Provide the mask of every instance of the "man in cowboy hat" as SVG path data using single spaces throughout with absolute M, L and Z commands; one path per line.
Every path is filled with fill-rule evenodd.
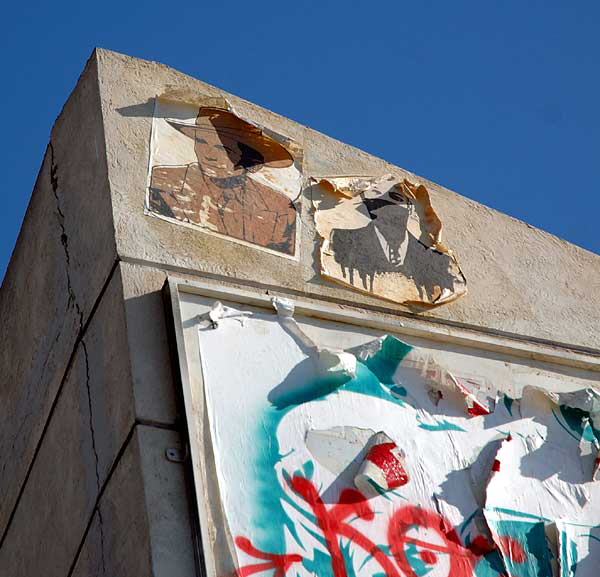
M 167 120 L 171 125 L 185 135 L 193 139 L 197 162 L 176 166 L 154 166 L 152 170 L 149 199 L 150 210 L 160 215 L 203 227 L 222 235 L 247 242 L 288 255 L 294 255 L 296 234 L 296 210 L 288 197 L 249 177 L 248 173 L 256 172 L 263 167 L 284 168 L 293 165 L 293 159 L 286 149 L 259 129 L 225 109 L 204 107 L 199 110 L 195 125 L 176 120 Z

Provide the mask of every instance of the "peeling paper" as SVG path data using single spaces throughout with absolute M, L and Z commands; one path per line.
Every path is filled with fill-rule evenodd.
M 554 413 L 559 410 L 572 426 L 577 428 L 580 436 L 579 449 L 580 463 L 588 472 L 588 478 L 593 481 L 600 481 L 600 432 L 599 428 L 600 422 L 600 393 L 592 388 L 566 393 L 553 393 L 537 387 L 525 387 L 523 391 L 523 398 L 521 402 L 523 416 L 528 416 L 530 406 L 536 404 L 545 406 L 545 411 Z
M 593 527 L 589 527 L 563 520 L 559 520 L 556 524 L 559 535 L 560 565 L 560 577 L 569 577 L 590 576 L 598 574 L 598 559 L 594 554 L 595 549 L 593 544 L 600 542 L 600 525 Z
M 350 484 L 358 471 L 363 460 L 369 441 L 374 434 L 372 430 L 353 427 L 333 427 L 327 430 L 309 430 L 306 435 L 306 446 L 317 462 L 325 467 L 337 477 L 345 474 L 347 478 L 346 482 Z
M 280 314 L 254 315 L 242 327 L 235 319 L 223 318 L 217 331 L 198 331 L 208 418 L 222 510 L 233 539 L 232 557 L 236 560 L 239 575 L 302 577 L 320 576 L 391 577 L 597 577 L 600 551 L 598 520 L 600 484 L 591 480 L 592 451 L 582 456 L 580 446 L 593 422 L 589 411 L 595 411 L 595 390 L 555 394 L 525 386 L 521 400 L 502 397 L 502 384 L 481 382 L 477 393 L 498 395 L 498 403 L 485 414 L 469 414 L 463 391 L 446 381 L 447 369 L 436 364 L 430 353 L 387 336 L 351 350 L 331 351 L 306 336 L 304 326 L 293 318 L 293 307 L 289 303 L 275 303 Z M 369 440 L 378 430 L 396 451 L 405 476 L 394 488 L 363 467 L 372 446 Z M 431 399 L 431 389 L 444 392 L 441 398 Z M 459 374 L 455 377 L 463 383 L 474 380 Z M 303 344 L 302 334 L 312 345 Z
M 224 98 L 196 97 L 190 102 L 181 102 L 185 94 L 171 91 L 164 96 L 156 98 L 152 128 L 145 211 L 148 215 L 281 256 L 297 259 L 300 233 L 299 200 L 302 183 L 302 155 L 299 146 L 289 139 L 259 126 L 244 118 Z
M 404 485 L 410 481 L 403 465 L 404 453 L 388 435 L 383 432 L 379 432 L 371 437 L 365 449 L 365 456 L 360 469 L 354 479 L 355 486 L 366 498 L 373 497 Z
M 423 186 L 391 175 L 385 175 L 379 178 L 365 177 L 330 177 L 315 179 L 313 202 L 316 207 L 315 218 L 316 229 L 321 238 L 321 274 L 327 278 L 360 291 L 398 303 L 427 306 L 435 306 L 451 302 L 466 293 L 466 280 L 452 252 L 443 245 L 441 239 L 442 223 L 432 207 L 427 189 Z
M 211 309 L 207 314 L 212 328 L 217 328 L 220 321 L 226 318 L 234 318 L 238 320 L 243 327 L 244 324 L 244 320 L 253 314 L 251 312 L 241 311 L 231 307 L 225 306 L 219 301 L 216 301 Z
M 319 375 L 324 377 L 337 378 L 354 378 L 356 374 L 356 357 L 349 353 L 343 351 L 319 348 L 299 326 L 293 317 L 295 308 L 294 301 L 280 297 L 273 297 L 272 303 L 279 317 L 282 324 L 287 330 L 314 360 Z
M 543 521 L 533 521 L 529 518 L 502 511 L 485 509 L 485 518 L 492 532 L 493 538 L 508 574 L 512 576 L 533 577 L 553 577 Z
M 428 393 L 433 403 L 437 406 L 441 400 L 451 392 L 463 402 L 467 414 L 471 416 L 479 416 L 491 413 L 495 404 L 495 399 L 490 399 L 488 394 L 496 395 L 496 390 L 489 383 L 473 375 L 462 375 L 458 376 L 451 373 L 429 356 L 421 356 L 414 350 L 404 359 L 404 364 L 413 368 L 419 372 L 421 376 L 429 382 Z

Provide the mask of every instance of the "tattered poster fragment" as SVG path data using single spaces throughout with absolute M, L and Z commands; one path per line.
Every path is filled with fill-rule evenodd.
M 514 514 L 506 511 L 486 510 L 485 516 L 502 559 L 508 575 L 516 577 L 553 577 L 548 547 L 546 539 L 544 521 L 534 521 L 527 515 Z
M 590 479 L 589 456 L 579 450 L 594 408 L 592 388 L 566 395 L 528 388 L 521 399 L 502 398 L 502 386 L 492 382 L 467 391 L 481 402 L 494 391 L 501 398 L 485 412 L 471 412 L 463 390 L 447 384 L 446 371 L 426 352 L 388 336 L 351 350 L 331 350 L 321 346 L 293 317 L 293 305 L 286 301 L 274 303 L 279 314 L 255 313 L 242 323 L 232 310 L 219 316 L 217 329 L 202 328 L 198 331 L 208 418 L 222 508 L 239 576 L 287 577 L 416 577 L 597 577 L 600 549 L 597 524 L 600 507 L 600 484 Z M 365 461 L 389 464 L 395 451 L 396 477 L 382 480 L 364 467 Z M 383 448 L 380 454 L 369 457 L 374 445 Z M 365 489 L 367 478 L 377 481 Z M 433 399 L 431 389 L 443 392 Z M 470 380 L 457 374 L 461 383 Z
M 360 469 L 354 479 L 355 486 L 365 496 L 370 497 L 405 485 L 409 480 L 403 465 L 404 453 L 389 436 L 383 432 L 379 432 L 372 436 L 366 448 L 366 454 Z
M 559 555 L 560 577 L 584 577 L 598 575 L 600 567 L 596 551 L 597 545 L 600 541 L 600 524 L 592 527 L 560 520 L 555 524 L 559 537 Z
M 321 239 L 321 274 L 331 280 L 394 302 L 430 306 L 448 303 L 466 293 L 466 281 L 455 257 L 441 242 L 441 222 L 431 205 L 427 188 L 390 175 L 379 178 L 357 177 L 334 177 L 317 179 L 313 201 L 316 207 L 315 218 L 316 229 Z
M 223 98 L 203 98 L 193 104 L 156 98 L 154 110 L 146 203 L 147 214 L 282 256 L 296 258 L 299 235 L 298 200 L 301 188 L 301 156 L 299 148 L 290 140 L 258 126 L 243 118 Z

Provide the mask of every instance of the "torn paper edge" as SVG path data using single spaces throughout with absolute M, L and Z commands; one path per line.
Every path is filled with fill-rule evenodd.
M 326 191 L 351 199 L 358 195 L 372 190 L 384 182 L 390 183 L 395 182 L 392 186 L 400 186 L 402 193 L 412 200 L 417 212 L 422 228 L 421 236 L 418 240 L 422 242 L 425 235 L 424 244 L 430 248 L 448 255 L 456 265 L 459 273 L 464 280 L 464 289 L 461 293 L 452 292 L 446 289 L 432 302 L 406 300 L 402 301 L 374 293 L 359 286 L 349 285 L 338 278 L 328 274 L 323 264 L 322 253 L 328 249 L 329 239 L 322 236 L 315 216 L 315 230 L 320 239 L 319 257 L 320 261 L 320 275 L 347 288 L 394 303 L 425 308 L 433 308 L 450 303 L 467 294 L 468 290 L 467 280 L 454 253 L 443 244 L 441 238 L 442 224 L 430 201 L 429 190 L 422 184 L 411 183 L 407 178 L 397 177 L 389 173 L 379 177 L 373 176 L 307 176 L 309 185 L 315 185 L 323 187 Z
M 230 112 L 239 118 L 255 127 L 263 134 L 281 144 L 291 155 L 295 166 L 300 176 L 300 184 L 297 197 L 290 201 L 296 209 L 296 235 L 293 255 L 287 254 L 254 244 L 247 241 L 218 233 L 214 231 L 209 231 L 211 236 L 239 244 L 269 254 L 297 262 L 300 260 L 300 248 L 304 225 L 302 221 L 301 208 L 295 205 L 302 195 L 306 180 L 303 174 L 304 155 L 302 145 L 292 138 L 268 128 L 254 121 L 246 115 L 239 112 L 224 96 L 210 96 L 172 85 L 168 85 L 163 92 L 154 96 L 150 145 L 150 153 L 148 157 L 146 184 L 144 196 L 144 215 L 198 231 L 204 234 L 210 234 L 203 227 L 180 220 L 175 220 L 158 214 L 151 210 L 149 203 L 149 194 L 153 164 L 153 159 L 152 149 L 155 136 L 154 122 L 157 118 L 156 111 L 160 101 L 200 107 L 217 108 Z

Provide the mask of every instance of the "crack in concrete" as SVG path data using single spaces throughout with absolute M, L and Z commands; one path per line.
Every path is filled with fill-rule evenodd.
M 86 377 L 86 385 L 88 404 L 89 425 L 90 429 L 92 445 L 92 449 L 95 461 L 95 473 L 98 494 L 101 490 L 100 471 L 100 461 L 96 443 L 96 439 L 95 430 L 93 422 L 93 406 L 91 392 L 88 349 L 84 338 L 82 338 L 81 343 L 84 354 Z M 103 572 L 104 576 L 106 573 L 104 534 L 103 521 L 101 512 L 99 506 L 97 510 L 99 519 L 100 539 L 101 557 Z
M 119 264 L 120 260 L 116 258 L 95 300 L 86 323 L 77 334 L 76 338 L 59 386 L 49 411 L 44 427 L 40 436 L 37 441 L 34 453 L 28 465 L 26 474 L 21 483 L 17 496 L 12 505 L 9 517 L 3 528 L 0 527 L 0 550 L 3 546 L 11 526 L 20 503 L 42 444 L 42 442 L 52 418 L 67 378 L 72 368 L 79 345 L 82 341 L 84 335 L 110 283 Z M 2 463 L 2 479 L 5 475 L 7 467 L 7 460 Z M 57 342 L 64 327 L 64 322 L 54 340 L 53 346 Z M 94 510 L 98 510 L 99 497 L 98 496 Z M 111 475 L 114 467 L 114 464 L 105 483 L 106 484 Z M 127 438 L 127 443 L 131 436 L 133 429 L 132 428 Z M 74 569 L 74 565 L 70 568 L 69 577 Z M 78 552 L 78 556 L 83 544 L 81 543 Z M 120 449 L 120 455 L 124 450 L 124 446 Z M 89 530 L 89 524 L 86 530 L 86 535 Z M 104 486 L 99 494 L 102 494 Z M 48 363 L 46 359 L 44 366 Z
M 50 180 L 51 186 L 56 202 L 56 206 L 58 218 L 58 222 L 61 230 L 61 242 L 65 254 L 66 264 L 67 287 L 69 295 L 69 299 L 68 304 L 72 302 L 79 318 L 80 330 L 83 328 L 84 323 L 83 312 L 78 302 L 73 288 L 71 276 L 70 265 L 69 238 L 66 231 L 65 222 L 65 216 L 61 207 L 61 203 L 58 191 L 59 184 L 58 173 L 58 166 L 55 160 L 54 146 L 51 140 L 49 146 L 51 164 L 50 171 Z

